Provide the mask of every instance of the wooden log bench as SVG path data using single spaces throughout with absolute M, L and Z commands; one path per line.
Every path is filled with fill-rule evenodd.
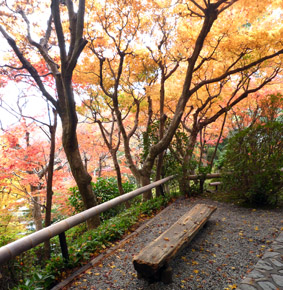
M 134 267 L 137 272 L 139 279 L 143 278 L 150 282 L 161 281 L 166 284 L 172 283 L 172 270 L 169 265 L 169 261 L 182 249 L 189 243 L 204 225 L 212 214 L 217 209 L 215 207 L 204 204 L 197 204 L 174 224 L 162 234 L 143 249 L 142 249 L 138 255 L 134 256 L 133 261 Z
M 215 191 L 219 190 L 218 189 L 218 186 L 222 184 L 222 182 L 213 182 L 209 183 L 210 186 L 214 186 L 215 187 Z

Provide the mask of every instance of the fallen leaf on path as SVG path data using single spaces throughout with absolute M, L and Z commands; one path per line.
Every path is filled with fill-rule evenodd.
M 197 274 L 199 273 L 199 270 L 193 270 L 194 273 Z

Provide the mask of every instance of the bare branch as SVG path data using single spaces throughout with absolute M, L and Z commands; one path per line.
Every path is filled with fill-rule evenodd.
M 207 84 L 214 83 L 216 83 L 222 80 L 227 77 L 240 72 L 246 71 L 262 63 L 267 60 L 271 59 L 282 54 L 283 54 L 283 48 L 275 53 L 272 54 L 261 58 L 247 65 L 237 68 L 233 70 L 228 70 L 220 76 L 218 77 L 202 81 L 191 90 L 189 91 L 189 95 L 191 95 L 201 88 L 203 86 Z
M 16 54 L 23 66 L 30 74 L 33 78 L 34 79 L 43 95 L 51 102 L 53 106 L 57 109 L 58 107 L 57 101 L 48 93 L 42 81 L 40 76 L 37 71 L 28 60 L 27 60 L 19 49 L 14 39 L 8 35 L 6 31 L 4 30 L 2 26 L 0 26 L 0 31 L 9 44 Z
M 59 7 L 60 1 L 58 0 L 52 0 L 51 7 L 52 14 L 55 26 L 58 42 L 60 50 L 60 55 L 62 66 L 62 70 L 63 68 L 64 70 L 67 59 L 66 58 L 66 47 L 64 34 L 61 22 L 60 12 L 60 8 Z

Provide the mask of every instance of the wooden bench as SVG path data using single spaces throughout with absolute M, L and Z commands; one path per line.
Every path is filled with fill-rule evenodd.
M 162 281 L 166 284 L 172 283 L 172 270 L 168 263 L 177 253 L 189 243 L 204 225 L 212 214 L 217 209 L 215 207 L 204 204 L 197 204 L 188 212 L 184 215 L 174 224 L 157 238 L 146 246 L 138 255 L 134 256 L 133 263 L 134 267 L 138 274 L 138 279 L 143 278 L 149 281 L 149 282 Z
M 211 186 L 215 186 L 215 191 L 219 190 L 218 189 L 218 186 L 222 184 L 222 182 L 212 182 L 208 184 Z

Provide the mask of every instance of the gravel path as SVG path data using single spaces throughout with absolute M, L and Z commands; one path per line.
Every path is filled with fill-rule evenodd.
M 283 229 L 283 213 L 282 209 L 267 210 L 242 208 L 235 205 L 217 202 L 199 198 L 197 199 L 179 199 L 155 218 L 136 236 L 131 239 L 113 254 L 102 260 L 98 266 L 89 269 L 64 289 L 83 289 L 108 290 L 117 289 L 131 290 L 144 289 L 148 290 L 175 289 L 234 289 L 253 267 L 268 247 Z M 206 226 L 197 235 L 188 247 L 184 248 L 170 263 L 173 269 L 173 284 L 165 285 L 161 282 L 150 284 L 143 280 L 138 279 L 132 263 L 132 258 L 148 243 L 157 237 L 175 222 L 196 203 L 205 203 L 215 205 L 218 209 L 211 217 Z

